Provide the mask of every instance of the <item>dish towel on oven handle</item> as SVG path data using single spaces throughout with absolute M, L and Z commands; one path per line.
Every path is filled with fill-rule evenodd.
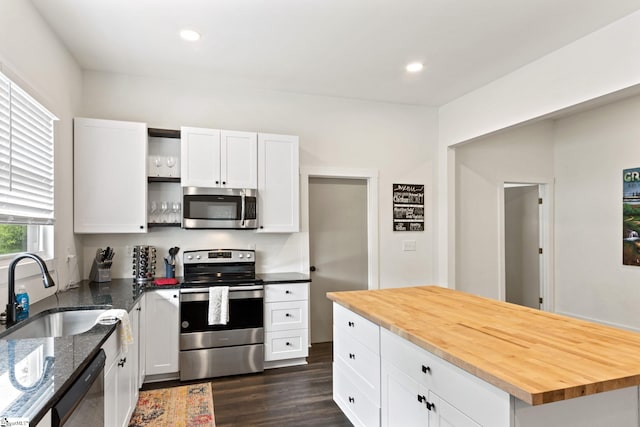
M 208 325 L 226 325 L 229 319 L 229 311 L 228 307 L 229 303 L 229 286 L 216 286 L 209 288 L 209 298 L 208 321 Z
M 96 323 L 107 325 L 116 323 L 119 319 L 120 323 L 118 327 L 120 336 L 121 350 L 125 354 L 127 351 L 128 345 L 134 342 L 132 330 L 128 314 L 126 310 L 120 309 L 109 309 L 99 315 L 97 319 Z

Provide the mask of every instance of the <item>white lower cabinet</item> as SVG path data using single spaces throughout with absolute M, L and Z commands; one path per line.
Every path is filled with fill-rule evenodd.
M 179 374 L 179 289 L 163 289 L 146 292 L 145 311 L 145 339 L 146 343 L 145 366 L 146 373 L 145 382 L 178 378 Z
M 380 328 L 376 325 L 362 317 L 334 303 L 333 307 L 334 329 L 333 399 L 336 403 L 355 426 L 375 427 L 380 425 Z
M 137 303 L 129 314 L 132 331 L 134 339 L 134 343 L 128 346 L 126 351 L 122 350 L 119 330 L 117 329 L 109 338 L 102 347 L 106 354 L 106 359 L 104 375 L 104 425 L 111 427 L 126 427 L 136 405 L 138 394 L 138 367 L 137 362 L 138 358 L 139 328 L 139 313 L 137 309 L 141 303 Z
M 381 332 L 382 382 L 382 425 L 386 427 L 419 425 L 456 427 L 477 426 L 497 427 L 501 426 L 510 427 L 510 395 L 383 328 Z
M 265 368 L 269 368 L 306 363 L 309 344 L 308 309 L 309 283 L 303 283 L 265 284 L 264 311 L 265 351 Z

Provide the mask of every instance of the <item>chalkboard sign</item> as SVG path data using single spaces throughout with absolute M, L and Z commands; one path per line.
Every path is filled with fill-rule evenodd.
M 424 185 L 406 184 L 393 184 L 393 231 L 424 231 Z

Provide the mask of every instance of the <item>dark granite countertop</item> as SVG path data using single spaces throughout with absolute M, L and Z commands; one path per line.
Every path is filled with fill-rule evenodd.
M 30 426 L 35 426 L 46 413 L 76 380 L 83 370 L 95 357 L 104 343 L 117 326 L 97 324 L 87 332 L 71 336 L 10 340 L 0 337 L 0 417 L 28 419 Z M 30 319 L 50 310 L 57 311 L 78 307 L 113 308 L 131 310 L 140 298 L 145 289 L 135 286 L 131 279 L 115 279 L 107 283 L 90 283 L 84 280 L 78 288 L 56 294 L 30 306 Z M 5 325 L 0 325 L 0 335 L 6 330 Z
M 311 282 L 310 275 L 296 272 L 285 272 L 281 273 L 262 273 L 256 274 L 263 280 L 263 284 L 293 283 L 298 283 Z

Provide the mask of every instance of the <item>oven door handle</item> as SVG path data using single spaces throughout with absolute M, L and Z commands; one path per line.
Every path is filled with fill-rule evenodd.
M 228 300 L 248 299 L 257 298 L 261 299 L 264 298 L 264 292 L 262 284 L 257 286 L 235 286 L 229 290 Z M 209 293 L 208 288 L 201 288 L 197 289 L 180 289 L 180 302 L 182 303 L 200 301 L 209 301 Z
M 261 290 L 265 289 L 263 285 L 241 285 L 229 287 L 229 292 L 242 291 L 248 291 Z M 199 288 L 181 288 L 180 293 L 209 293 L 209 287 L 201 287 Z

